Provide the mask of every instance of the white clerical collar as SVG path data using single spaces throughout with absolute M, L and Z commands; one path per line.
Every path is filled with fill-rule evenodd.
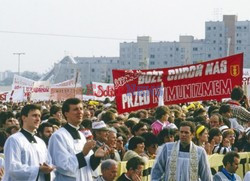
M 69 123 L 68 122 L 69 125 L 77 130 L 81 127 L 79 126 L 77 127 Z
M 127 173 L 124 174 L 127 179 L 130 180 L 132 180 L 125 174 Z
M 36 132 L 37 133 L 35 129 L 34 132 L 31 132 L 24 128 L 21 129 L 23 129 L 29 133 L 33 136 L 35 136 Z

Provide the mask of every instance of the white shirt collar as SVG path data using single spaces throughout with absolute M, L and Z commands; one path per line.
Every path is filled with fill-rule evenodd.
M 81 127 L 79 126 L 77 127 L 69 123 L 68 122 L 69 125 L 77 130 Z
M 24 128 L 23 129 L 28 132 L 33 136 L 35 136 L 35 135 L 37 132 L 35 129 L 34 132 L 31 132 Z

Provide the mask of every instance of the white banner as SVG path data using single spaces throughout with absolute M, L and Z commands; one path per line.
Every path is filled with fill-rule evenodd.
M 108 98 L 112 101 L 113 101 L 115 97 L 114 90 L 114 84 L 102 83 L 96 82 L 92 82 L 93 92 L 93 96 L 95 96 L 95 100 L 105 101 L 104 100 L 106 99 L 104 98 Z
M 250 69 L 245 69 L 244 67 L 243 72 L 243 89 L 249 100 L 250 100 Z
M 48 81 L 36 81 L 34 84 L 31 95 L 31 100 L 34 101 L 46 101 L 50 99 L 50 82 Z
M 27 99 L 30 95 L 32 91 L 32 89 L 34 85 L 35 81 L 21 76 L 15 74 L 13 79 L 12 90 L 8 95 L 7 97 L 7 101 L 11 100 L 15 102 L 26 101 Z
M 75 85 L 75 80 L 73 79 L 69 79 L 71 80 L 68 80 L 55 84 L 52 85 L 52 87 L 74 87 Z
M 12 90 L 16 90 L 21 88 L 25 88 L 25 92 L 31 92 L 33 86 L 35 82 L 36 81 L 20 76 L 15 74 L 13 79 Z

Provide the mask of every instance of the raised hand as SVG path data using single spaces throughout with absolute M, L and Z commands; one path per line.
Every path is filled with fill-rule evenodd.
M 100 147 L 99 147 L 94 154 L 96 158 L 97 157 L 101 158 L 107 156 L 110 152 L 110 148 L 105 145 L 104 145 Z
M 85 157 L 88 153 L 89 153 L 89 151 L 95 147 L 96 143 L 96 141 L 92 140 L 88 140 L 85 144 L 82 151 Z
M 141 177 L 136 174 L 132 174 L 131 178 L 132 176 L 132 181 L 141 181 L 142 180 Z

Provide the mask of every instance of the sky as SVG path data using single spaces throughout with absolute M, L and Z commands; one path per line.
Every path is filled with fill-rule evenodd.
M 205 21 L 221 21 L 223 14 L 231 14 L 238 15 L 238 21 L 250 20 L 250 0 L 143 0 L 0 0 L 0 72 L 8 70 L 18 72 L 18 56 L 12 53 L 26 53 L 20 56 L 20 71 L 34 71 L 40 73 L 45 73 L 51 69 L 55 63 L 61 60 L 64 56 L 69 55 L 75 57 L 119 56 L 119 43 L 136 41 L 137 36 L 151 36 L 153 42 L 162 41 L 179 41 L 179 35 L 192 35 L 197 39 L 204 39 L 205 35 Z

